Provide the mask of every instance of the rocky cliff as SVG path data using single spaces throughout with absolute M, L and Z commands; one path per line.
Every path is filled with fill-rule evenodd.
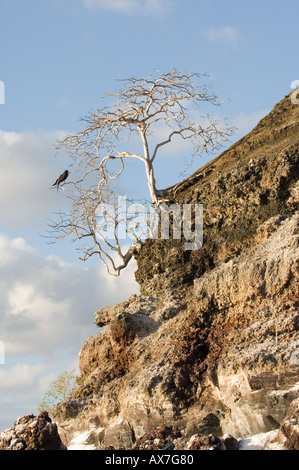
M 80 353 L 81 384 L 59 408 L 57 419 L 60 434 L 65 444 L 70 445 L 79 433 L 85 436 L 85 443 L 95 448 L 111 446 L 130 449 L 140 437 L 158 427 L 175 426 L 186 440 L 195 434 L 221 436 L 227 432 L 237 438 L 279 429 L 292 401 L 299 397 L 299 314 L 298 309 L 299 243 L 298 214 L 299 198 L 299 106 L 293 104 L 287 95 L 251 132 L 225 152 L 180 184 L 170 188 L 170 199 L 179 203 L 204 204 L 204 244 L 200 250 L 186 251 L 183 240 L 147 240 L 137 255 L 136 279 L 140 285 L 140 294 L 120 304 L 102 309 L 95 314 L 95 323 L 102 328 L 95 336 L 87 339 Z

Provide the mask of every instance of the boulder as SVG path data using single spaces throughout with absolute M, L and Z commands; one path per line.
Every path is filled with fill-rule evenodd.
M 66 450 L 66 448 L 62 442 L 57 429 L 57 425 L 53 423 L 47 412 L 42 412 L 39 416 L 35 416 L 32 414 L 18 418 L 15 422 L 13 428 L 3 431 L 0 435 L 0 450 Z

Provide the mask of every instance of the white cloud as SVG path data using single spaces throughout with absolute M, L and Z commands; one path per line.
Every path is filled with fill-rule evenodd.
M 225 26 L 227 27 L 217 28 L 219 29 L 213 28 L 209 28 L 204 30 L 204 34 L 212 41 L 219 42 L 224 42 L 227 44 L 236 44 L 237 41 L 239 37 L 239 30 L 235 27 L 229 26 Z
M 45 365 L 40 363 L 32 365 L 20 363 L 6 370 L 0 367 L 0 389 L 2 395 L 7 389 L 11 393 L 17 394 L 26 392 L 30 391 L 31 387 L 34 386 L 34 382 L 38 377 L 45 369 Z
M 0 131 L 0 203 L 1 225 L 9 227 L 31 227 L 45 219 L 49 212 L 57 211 L 63 199 L 61 192 L 57 193 L 51 187 L 58 175 L 64 171 L 69 162 L 58 159 L 54 159 L 56 138 L 62 138 L 62 132 L 44 133 L 35 134 L 28 132 L 20 133 Z
M 0 432 L 5 429 L 12 427 L 14 422 L 18 417 L 33 413 L 38 414 L 37 408 L 41 403 L 43 395 L 48 390 L 50 382 L 57 377 L 57 374 L 50 374 L 44 376 L 50 364 L 40 362 L 32 364 L 21 362 L 9 367 L 0 366 L 0 394 L 1 398 L 0 407 Z
M 107 10 L 124 13 L 128 13 L 148 15 L 154 15 L 163 13 L 170 5 L 170 2 L 167 0 L 82 0 L 87 8 Z
M 99 330 L 94 324 L 94 312 L 102 307 L 112 305 L 127 299 L 133 293 L 138 293 L 138 287 L 134 277 L 135 263 L 130 264 L 124 273 L 117 278 L 107 276 L 105 269 L 101 264 L 88 267 L 78 264 L 66 263 L 56 256 L 44 257 L 22 238 L 13 238 L 0 234 L 0 339 L 5 345 L 5 363 L 0 365 L 0 431 L 11 425 L 18 416 L 35 412 L 35 408 L 40 404 L 50 378 L 57 375 L 64 370 L 73 368 L 84 341 L 90 336 L 96 334 Z
M 45 258 L 21 239 L 11 239 L 1 234 L 0 239 L 0 311 L 1 335 L 0 340 L 4 341 L 6 354 L 47 354 L 57 348 L 73 347 L 79 350 L 87 336 L 95 329 L 93 325 L 93 312 L 102 306 L 123 300 L 136 290 L 136 284 L 133 277 L 134 263 L 128 269 L 125 276 L 114 278 L 109 277 L 105 274 L 102 265 L 88 268 L 83 266 L 63 262 L 57 257 L 52 256 Z

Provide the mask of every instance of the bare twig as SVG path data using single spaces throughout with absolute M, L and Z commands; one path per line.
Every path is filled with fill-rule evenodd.
M 65 149 L 73 161 L 78 177 L 75 181 L 69 184 L 70 191 L 71 209 L 69 214 L 60 214 L 57 222 L 51 221 L 50 228 L 56 240 L 72 235 L 78 240 L 89 240 L 86 246 L 80 248 L 83 254 L 81 259 L 86 260 L 95 255 L 105 264 L 108 272 L 117 276 L 128 263 L 143 238 L 138 235 L 139 224 L 131 224 L 129 230 L 127 222 L 116 209 L 110 223 L 115 229 L 111 231 L 112 240 L 107 241 L 103 232 L 99 226 L 99 211 L 105 206 L 117 208 L 117 198 L 115 183 L 125 170 L 125 163 L 128 159 L 141 161 L 144 165 L 151 203 L 158 207 L 160 197 L 165 197 L 167 189 L 157 189 L 154 164 L 161 148 L 170 143 L 175 136 L 192 142 L 194 150 L 191 159 L 204 151 L 213 151 L 229 138 L 233 131 L 225 126 L 223 121 L 212 120 L 208 115 L 201 116 L 201 106 L 205 103 L 216 106 L 221 104 L 209 87 L 200 83 L 205 74 L 180 72 L 175 68 L 170 73 L 155 72 L 155 76 L 140 79 L 130 78 L 124 80 L 125 86 L 117 93 L 104 96 L 113 104 L 100 109 L 92 110 L 82 121 L 85 127 L 77 134 L 68 136 L 58 143 L 58 149 Z M 127 231 L 136 242 L 125 250 L 121 245 L 117 229 L 122 225 L 126 225 Z M 155 135 L 155 126 L 165 124 L 166 134 L 164 139 L 155 143 L 151 149 L 149 138 L 151 134 Z M 126 147 L 133 135 L 140 138 L 142 145 L 142 153 L 133 153 Z M 112 255 L 116 255 L 120 261 L 118 265 Z

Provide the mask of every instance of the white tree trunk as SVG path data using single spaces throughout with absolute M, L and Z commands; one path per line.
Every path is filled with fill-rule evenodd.
M 157 204 L 158 202 L 158 192 L 156 186 L 156 182 L 155 180 L 153 167 L 150 161 L 148 159 L 145 163 L 146 172 L 149 190 L 150 191 L 151 199 L 153 204 Z
M 148 144 L 146 136 L 146 128 L 145 123 L 144 125 L 140 125 L 138 129 L 143 143 L 144 159 L 145 166 L 148 185 L 153 205 L 158 203 L 158 192 L 156 187 L 156 183 L 154 175 L 154 171 L 150 156 Z

